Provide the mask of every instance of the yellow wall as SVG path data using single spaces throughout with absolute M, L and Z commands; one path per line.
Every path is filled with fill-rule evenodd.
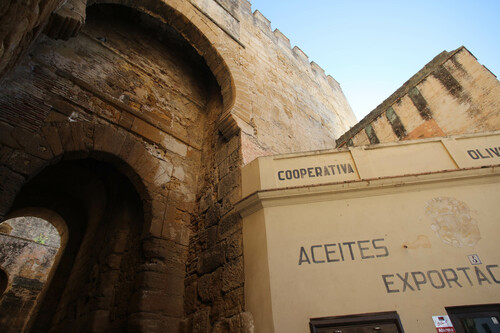
M 240 203 L 239 208 L 243 217 L 246 308 L 254 314 L 256 332 L 307 332 L 310 318 L 390 311 L 397 311 L 406 333 L 435 331 L 432 316 L 447 314 L 444 307 L 494 303 L 500 299 L 500 254 L 498 250 L 500 190 L 500 171 L 497 166 L 469 169 L 474 166 L 458 157 L 475 147 L 482 145 L 499 148 L 497 135 L 448 138 L 448 149 L 441 143 L 437 153 L 432 149 L 439 141 L 420 141 L 402 145 L 378 146 L 384 152 L 368 150 L 355 153 L 353 162 L 360 171 L 364 162 L 369 161 L 376 166 L 385 164 L 384 177 L 345 182 L 276 187 L 259 190 Z M 409 152 L 415 161 L 426 160 L 421 164 L 392 167 L 391 155 L 397 156 L 401 151 Z M 329 151 L 290 156 L 310 164 L 336 153 Z M 264 159 L 267 164 L 259 170 L 265 174 L 270 168 L 274 173 L 283 166 L 284 156 Z M 444 170 L 429 173 L 424 171 L 441 163 Z M 483 264 L 473 265 L 468 255 L 477 255 Z M 426 144 L 432 157 L 425 160 Z M 417 286 L 415 281 L 424 277 L 427 281 Z M 490 158 L 483 158 L 483 164 L 493 163 Z M 339 249 L 339 242 L 343 251 L 343 261 Z M 338 151 L 342 157 L 347 151 Z M 266 184 L 262 177 L 260 184 Z

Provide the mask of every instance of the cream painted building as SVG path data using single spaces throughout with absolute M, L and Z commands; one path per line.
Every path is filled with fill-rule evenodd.
M 498 245 L 500 212 L 500 131 L 481 134 L 419 140 L 343 149 L 261 157 L 243 168 L 243 200 L 236 206 L 243 217 L 243 233 L 245 268 L 245 297 L 247 309 L 254 314 L 256 332 L 320 332 L 432 332 L 437 330 L 433 317 L 450 315 L 458 332 L 499 332 L 498 316 L 500 296 L 500 253 Z M 467 318 L 475 318 L 475 311 L 490 312 L 479 315 L 489 330 L 460 330 L 457 306 L 490 305 L 471 307 Z

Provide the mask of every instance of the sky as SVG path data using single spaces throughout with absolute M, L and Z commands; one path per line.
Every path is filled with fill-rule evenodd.
M 463 45 L 484 65 L 496 75 L 500 75 L 500 0 L 430 0 L 408 1 L 398 0 L 251 0 L 253 12 L 256 8 L 271 21 L 272 30 L 277 28 L 289 38 L 292 46 L 296 45 L 309 56 L 309 61 L 314 61 L 339 82 L 358 120 L 362 118 L 386 99 L 413 75 L 442 51 L 451 51 Z

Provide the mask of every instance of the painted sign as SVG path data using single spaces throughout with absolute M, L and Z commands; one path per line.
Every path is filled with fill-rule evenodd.
M 359 177 L 355 164 L 349 152 L 337 152 L 335 153 L 306 156 L 293 156 L 274 160 L 274 177 L 275 183 L 278 187 L 289 186 L 296 186 L 336 182 L 352 180 L 357 180 Z

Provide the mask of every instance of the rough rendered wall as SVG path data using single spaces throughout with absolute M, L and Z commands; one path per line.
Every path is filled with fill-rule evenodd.
M 478 63 L 472 54 L 466 48 L 462 47 L 452 53 L 445 52 L 439 55 L 396 92 L 373 111 L 368 116 L 337 140 L 337 145 L 364 145 L 372 143 L 378 143 L 478 132 L 500 130 L 500 83 L 492 73 Z

